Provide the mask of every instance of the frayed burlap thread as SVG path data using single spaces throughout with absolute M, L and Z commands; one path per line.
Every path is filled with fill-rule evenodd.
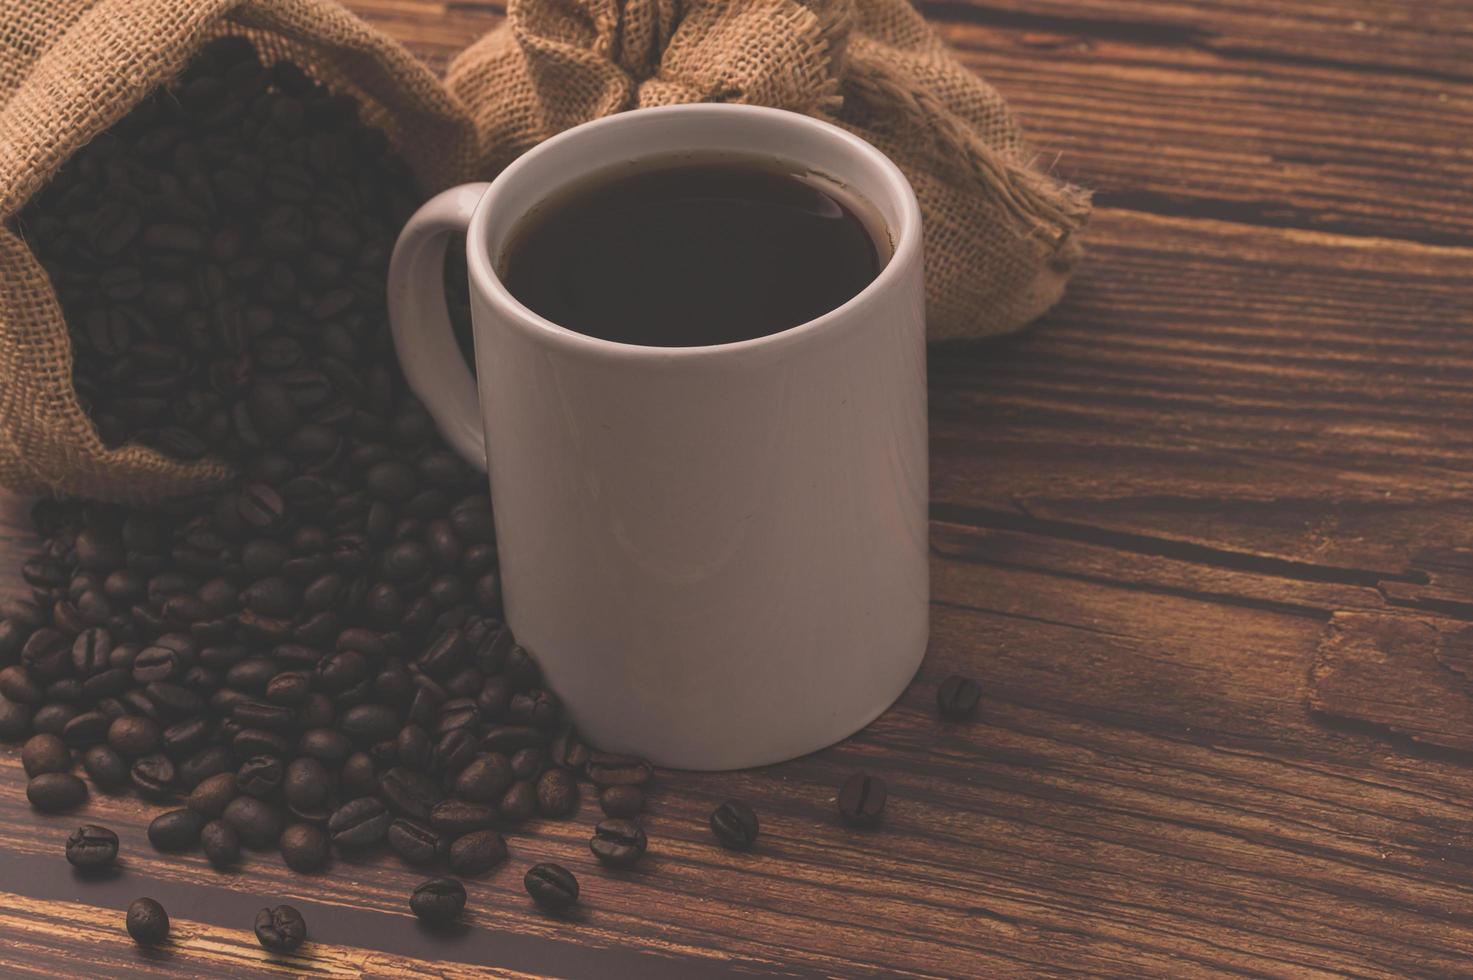
M 446 82 L 474 117 L 478 132 L 478 172 L 488 176 L 546 137 L 584 121 L 631 108 L 697 101 L 739 102 L 784 108 L 828 119 L 871 141 L 898 163 L 915 187 L 924 215 L 929 339 L 972 339 L 1016 330 L 1057 302 L 1081 254 L 1078 238 L 1090 211 L 1088 194 L 1039 170 L 1005 102 L 995 89 L 966 69 L 905 0 L 510 0 L 506 22 L 461 54 L 451 65 Z
M 223 33 L 245 34 L 255 41 L 267 62 L 286 56 L 337 90 L 358 98 L 366 119 L 381 127 L 406 157 L 427 192 L 464 180 L 471 164 L 474 136 L 470 121 L 434 75 L 404 49 L 328 0 L 0 0 L 0 281 L 0 485 L 28 494 L 53 493 L 129 502 L 148 501 L 201 488 L 228 475 L 220 461 L 181 463 L 142 446 L 105 447 L 79 404 L 71 379 L 72 357 L 65 320 L 48 278 L 10 220 L 79 148 L 120 119 L 154 89 L 177 74 L 204 43 Z

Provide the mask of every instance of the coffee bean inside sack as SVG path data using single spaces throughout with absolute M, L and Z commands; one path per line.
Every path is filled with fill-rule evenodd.
M 44 544 L 21 568 L 30 596 L 0 604 L 0 737 L 24 742 L 32 805 L 42 810 L 72 810 L 90 798 L 77 767 L 102 791 L 136 793 L 158 806 L 147 837 L 159 850 L 203 853 L 218 868 L 233 868 L 270 849 L 296 871 L 319 872 L 337 855 L 390 847 L 410 865 L 483 875 L 508 856 L 500 830 L 522 821 L 566 817 L 578 808 L 577 779 L 592 780 L 588 793 L 618 796 L 620 817 L 636 816 L 651 769 L 640 760 L 589 752 L 570 730 L 559 699 L 545 688 L 537 665 L 502 622 L 494 522 L 485 480 L 448 447 L 401 377 L 387 328 L 386 267 L 399 228 L 423 195 L 383 134 L 361 120 L 354 100 L 328 90 L 289 62 L 265 64 L 249 41 L 234 37 L 208 43 L 180 76 L 79 151 L 18 215 L 17 227 L 51 276 L 72 336 L 75 386 L 105 444 L 144 443 L 179 459 L 222 458 L 239 474 L 224 487 L 149 508 L 48 500 L 31 515 Z M 614 864 L 637 858 L 643 835 L 633 824 L 601 844 Z M 79 861 L 105 849 L 85 839 L 69 851 Z

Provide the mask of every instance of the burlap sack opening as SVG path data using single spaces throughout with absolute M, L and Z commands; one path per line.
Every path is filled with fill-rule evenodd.
M 149 501 L 193 490 L 229 475 L 220 461 L 177 462 L 141 445 L 106 449 L 78 402 L 72 383 L 72 354 L 63 315 L 48 278 L 10 222 L 18 210 L 82 146 L 113 124 L 158 86 L 176 75 L 203 44 L 221 34 L 245 34 L 255 41 L 265 62 L 288 57 L 330 87 L 358 98 L 365 118 L 382 128 L 410 164 L 427 194 L 466 178 L 474 141 L 470 122 L 433 74 L 408 52 L 328 0 L 7 0 L 0 12 L 0 266 L 0 484 L 23 493 L 51 493 L 127 502 Z
M 1038 170 L 1001 95 L 962 66 L 906 0 L 510 0 L 507 21 L 463 53 L 452 63 L 446 83 L 471 111 L 479 132 L 478 171 L 489 175 L 539 141 L 573 125 L 621 110 L 681 102 L 720 101 L 762 104 L 827 118 L 873 142 L 900 165 L 916 189 L 924 215 L 929 338 L 935 340 L 974 338 L 1015 330 L 1056 303 L 1080 254 L 1078 234 L 1089 214 L 1088 194 Z

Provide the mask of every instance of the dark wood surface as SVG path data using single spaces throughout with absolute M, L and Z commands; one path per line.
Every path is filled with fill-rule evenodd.
M 595 868 L 585 846 L 592 811 L 511 838 L 512 861 L 472 887 L 470 928 L 448 939 L 421 932 L 403 902 L 419 875 L 385 858 L 302 878 L 268 857 L 233 875 L 216 874 L 198 857 L 160 859 L 142 840 L 149 813 L 138 801 L 94 798 L 85 812 L 123 834 L 128 858 L 116 879 L 86 886 L 69 876 L 59 845 L 76 817 L 41 818 L 27 808 L 17 755 L 0 753 L 0 967 L 7 975 L 154 972 L 193 974 L 692 976 L 727 974 L 1437 976 L 1473 973 L 1473 348 L 1473 6 L 1455 0 L 972 0 L 922 4 L 971 66 L 999 86 L 1057 172 L 1099 189 L 1087 260 L 1064 303 L 1022 338 L 932 353 L 933 641 L 923 669 L 900 703 L 857 737 L 803 760 L 739 775 L 664 774 L 650 814 L 651 858 L 639 871 L 615 876 Z M 501 16 L 493 4 L 360 0 L 351 5 L 437 66 Z M 530 915 L 519 876 L 534 860 L 560 860 L 583 878 L 587 908 L 576 923 Z M 856 834 L 832 819 L 836 783 L 861 766 L 888 778 L 892 796 L 884 829 Z M 314 931 L 304 956 L 271 958 L 256 947 L 248 922 L 266 898 L 298 903 Z M 705 816 L 729 795 L 749 799 L 765 822 L 756 853 L 736 856 L 712 847 Z M 175 915 L 175 941 L 161 953 L 138 953 L 121 930 L 123 906 L 147 892 Z M 932 707 L 937 682 L 960 670 L 983 682 L 983 708 L 970 725 L 940 724 Z M 20 501 L 4 500 L 0 589 L 19 589 L 11 568 L 28 543 Z

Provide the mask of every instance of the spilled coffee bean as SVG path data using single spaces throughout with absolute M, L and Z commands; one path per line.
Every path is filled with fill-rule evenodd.
M 293 906 L 280 905 L 273 908 L 263 908 L 257 913 L 254 923 L 254 931 L 260 945 L 270 951 L 287 953 L 296 951 L 306 939 L 307 927 L 302 915 Z
M 70 834 L 65 845 L 66 858 L 73 866 L 84 869 L 97 869 L 111 866 L 116 860 L 119 849 L 119 841 L 115 831 L 96 825 L 88 824 L 81 826 Z
M 426 881 L 415 887 L 409 901 L 411 909 L 420 920 L 433 924 L 441 924 L 450 921 L 459 916 L 465 906 L 467 898 L 464 886 L 455 878 L 434 878 Z
M 127 910 L 125 924 L 129 935 L 140 945 L 151 946 L 161 944 L 167 938 L 170 927 L 169 917 L 163 907 L 156 901 L 147 897 L 134 900 Z
M 728 800 L 715 809 L 710 816 L 710 825 L 713 833 L 724 847 L 733 850 L 747 850 L 754 844 L 759 832 L 759 822 L 756 814 L 750 806 L 740 800 Z
M 575 876 L 560 865 L 552 863 L 539 863 L 528 870 L 524 877 L 524 887 L 539 907 L 550 912 L 562 912 L 572 907 L 579 899 L 579 885 Z
M 641 827 L 629 820 L 612 818 L 599 822 L 590 841 L 590 850 L 603 864 L 618 868 L 627 868 L 636 863 L 646 850 L 647 838 Z

